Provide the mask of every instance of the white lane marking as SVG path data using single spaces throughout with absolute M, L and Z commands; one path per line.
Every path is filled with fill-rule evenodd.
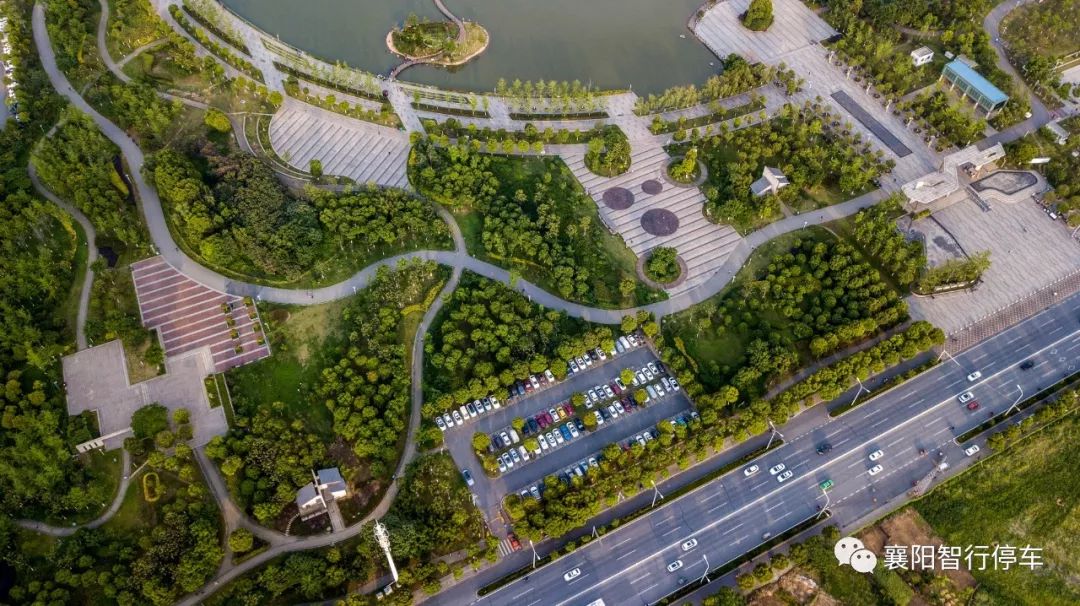
M 681 529 L 681 525 L 673 528 L 661 534 L 660 536 L 664 537 L 668 535 L 678 531 Z
M 768 512 L 776 508 L 785 504 L 785 502 L 783 501 L 779 501 L 779 502 L 771 507 L 766 508 L 766 512 Z
M 629 537 L 613 545 L 613 549 L 614 548 L 618 547 L 634 539 L 634 537 Z
M 654 584 L 640 590 L 641 594 L 648 591 L 652 589 L 658 585 L 658 583 L 654 583 Z
M 896 454 L 900 455 L 912 450 L 913 450 L 913 447 L 910 446 L 906 448 L 902 450 L 901 450 L 897 453 Z
M 714 511 L 723 507 L 728 503 L 724 502 L 707 510 L 707 513 L 711 513 Z
M 972 362 L 977 362 L 980 360 L 989 356 L 988 352 L 980 355 L 971 359 Z
M 633 549 L 617 557 L 616 560 L 620 560 L 636 552 L 637 550 L 638 549 Z
M 727 530 L 722 534 L 726 535 L 729 534 L 734 531 L 743 526 L 743 523 L 739 523 L 739 524 L 734 526 Z
M 946 428 L 943 428 L 931 435 L 936 436 L 942 433 L 949 431 L 949 429 L 947 426 Z
M 542 598 L 533 601 L 526 605 L 527 606 L 534 606 L 542 601 Z
M 715 498 L 722 496 L 725 492 L 721 490 L 722 491 L 718 491 L 714 494 L 701 499 L 701 503 L 705 503 Z
M 839 441 L 834 444 L 834 446 L 839 446 L 846 442 L 850 440 L 850 438 L 844 438 L 844 439 Z
M 651 575 L 651 572 L 646 572 L 646 573 L 629 581 L 632 584 L 636 583 L 646 578 Z
M 877 426 L 887 422 L 890 420 L 888 418 L 884 418 L 874 423 L 869 426 L 871 428 L 877 427 Z
M 860 459 L 847 466 L 847 469 L 850 469 L 859 465 L 863 463 L 864 462 Z
M 1025 336 L 1026 335 L 1021 334 L 1014 338 L 1006 341 L 1006 344 L 1011 344 L 1019 340 Z
M 515 600 L 531 592 L 536 588 L 534 587 L 530 587 L 530 588 L 514 596 Z
M 888 447 L 891 447 L 903 441 L 908 438 L 906 436 L 902 436 L 892 441 L 887 444 Z
M 795 512 L 791 510 L 790 510 L 785 513 L 777 518 L 776 517 L 776 521 L 778 521 L 782 520 L 791 515 Z
M 766 480 L 752 487 L 752 489 L 757 489 L 770 483 Z
M 736 544 L 741 543 L 741 542 L 749 537 L 749 535 L 743 535 L 734 541 Z
M 765 494 L 755 498 L 736 509 L 712 521 L 693 533 L 691 537 L 705 532 L 715 527 L 735 515 L 743 512 L 763 501 L 786 487 L 798 482 L 782 484 Z M 619 578 L 623 574 L 634 568 L 643 565 L 671 547 L 665 546 L 655 551 L 650 555 L 628 566 L 624 570 L 610 576 L 584 590 L 575 593 L 558 602 L 553 606 L 560 606 L 572 602 L 591 589 L 604 585 Z M 934 405 L 919 412 L 896 424 L 875 438 L 880 437 L 899 430 L 918 420 L 924 416 L 940 409 L 951 402 L 953 398 L 946 398 Z M 1048 350 L 1069 339 L 1080 337 L 1080 333 L 1071 333 L 1030 353 L 1032 355 Z M 1011 364 L 985 377 L 984 382 L 1012 369 L 1017 364 Z M 828 461 L 808 471 L 810 474 L 826 467 L 836 461 Z M 874 437 L 852 450 L 853 452 L 871 443 Z M 995 341 L 991 339 L 975 347 L 980 347 Z M 741 537 L 735 542 L 739 543 L 749 535 Z M 1024 323 L 1022 322 L 1009 330 L 1015 329 Z M 638 519 L 647 519 L 647 515 Z M 633 522 L 622 527 L 629 527 Z

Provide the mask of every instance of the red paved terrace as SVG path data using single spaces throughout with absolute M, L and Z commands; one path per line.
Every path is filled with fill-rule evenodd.
M 255 305 L 246 306 L 242 297 L 223 293 L 193 281 L 180 273 L 159 256 L 133 263 L 132 270 L 142 321 L 146 327 L 157 330 L 166 355 L 171 356 L 205 346 L 210 348 L 215 370 L 219 372 L 267 357 L 271 354 L 268 345 L 257 343 L 262 334 L 255 329 L 261 325 Z M 234 329 L 237 333 L 236 337 L 231 336 Z M 229 326 L 230 318 L 235 322 Z

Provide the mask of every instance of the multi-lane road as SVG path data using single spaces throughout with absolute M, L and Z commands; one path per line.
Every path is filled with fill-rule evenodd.
M 817 514 L 827 504 L 837 524 L 853 522 L 889 503 L 898 504 L 916 481 L 928 475 L 941 452 L 954 474 L 973 462 L 952 439 L 1026 397 L 1046 388 L 1080 367 L 1080 298 L 1079 294 L 944 362 L 931 370 L 833 419 L 821 414 L 804 413 L 782 428 L 787 442 L 758 460 L 761 470 L 747 478 L 739 469 L 643 516 L 572 553 L 479 599 L 476 590 L 529 559 L 520 552 L 493 568 L 465 581 L 429 600 L 437 604 L 465 604 L 531 606 L 583 605 L 601 597 L 609 604 L 650 604 L 677 590 L 681 583 L 699 578 L 706 569 L 733 560 L 760 543 L 765 532 L 776 535 Z M 981 406 L 973 412 L 957 401 L 957 396 L 971 389 Z M 781 484 L 768 471 L 780 462 L 795 475 Z M 882 449 L 881 472 L 871 477 L 868 453 Z M 827 497 L 817 485 L 828 478 L 835 482 Z M 698 545 L 685 553 L 680 545 L 692 537 Z M 578 567 L 581 574 L 567 583 L 563 574 Z M 682 559 L 682 569 L 670 574 L 665 567 Z M 826 441 L 833 449 L 821 456 L 815 450 Z M 1027 359 L 1036 365 L 1024 371 L 1018 366 Z M 968 375 L 977 370 L 983 374 L 971 382 Z

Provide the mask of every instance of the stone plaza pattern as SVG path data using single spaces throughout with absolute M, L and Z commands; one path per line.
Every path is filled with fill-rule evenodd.
M 287 98 L 281 110 L 276 113 L 270 122 L 269 133 L 272 146 L 278 155 L 289 164 L 304 172 L 309 170 L 311 159 L 321 160 L 324 173 L 347 177 L 361 184 L 370 183 L 403 188 L 409 188 L 406 169 L 410 147 L 407 133 L 354 119 Z
M 243 298 L 237 295 L 229 295 L 204 286 L 180 273 L 158 256 L 134 263 L 132 269 L 142 322 L 147 328 L 156 329 L 167 357 L 172 357 L 203 347 L 208 348 L 215 372 L 220 372 L 270 356 L 269 345 L 257 343 L 263 333 L 254 329 L 261 324 L 255 306 L 245 306 Z M 228 313 L 223 312 L 223 304 L 231 308 Z M 233 329 L 239 334 L 236 338 L 231 337 Z M 228 322 L 229 317 L 235 322 L 231 327 Z M 236 350 L 237 345 L 243 349 L 239 354 Z

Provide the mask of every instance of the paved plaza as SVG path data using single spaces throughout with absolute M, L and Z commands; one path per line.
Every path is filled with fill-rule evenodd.
M 706 280 L 719 268 L 742 239 L 731 226 L 711 223 L 703 214 L 705 197 L 697 187 L 677 187 L 664 178 L 666 166 L 671 159 L 661 146 L 635 145 L 630 170 L 623 174 L 609 178 L 599 176 L 588 170 L 584 163 L 584 148 L 574 151 L 567 150 L 561 154 L 571 170 L 597 203 L 601 216 L 607 225 L 622 235 L 628 247 L 639 257 L 647 256 L 648 252 L 658 246 L 674 247 L 687 265 L 687 280 L 667 290 L 671 295 L 693 288 Z
M 228 428 L 223 407 L 211 408 L 204 388 L 203 379 L 214 371 L 213 362 L 207 348 L 203 347 L 178 356 L 166 358 L 166 374 L 132 385 L 129 381 L 122 342 L 115 340 L 99 346 L 83 350 L 63 358 L 62 363 L 67 396 L 67 407 L 69 415 L 77 415 L 85 411 L 94 411 L 97 416 L 100 436 L 113 436 L 105 441 L 105 450 L 121 447 L 124 439 L 130 435 L 121 433 L 130 426 L 132 414 L 138 409 L 152 403 L 159 403 L 171 410 L 186 408 L 191 414 L 191 422 L 194 433 L 193 446 L 204 446 L 212 437 L 224 434 Z
M 270 356 L 268 345 L 257 343 L 262 334 L 255 329 L 260 325 L 256 308 L 245 306 L 242 297 L 223 293 L 200 284 L 180 273 L 160 257 L 154 257 L 134 264 L 132 270 L 143 324 L 149 328 L 156 329 L 166 356 L 172 357 L 200 348 L 206 348 L 211 358 L 214 371 L 220 372 Z M 229 305 L 229 313 L 223 312 L 223 305 Z M 243 350 L 236 352 L 238 346 Z
M 410 146 L 407 134 L 397 130 L 354 119 L 287 98 L 282 107 L 272 118 L 269 128 L 271 144 L 278 155 L 292 166 L 304 171 L 308 171 L 312 158 L 321 160 L 324 173 L 351 178 L 358 183 L 373 183 L 385 186 L 408 188 L 406 169 Z
M 1045 286 L 1080 270 L 1080 244 L 1070 238 L 1070 232 L 1062 222 L 1052 220 L 1030 197 L 1027 201 L 1015 204 L 996 204 L 986 213 L 972 201 L 966 200 L 934 213 L 934 217 L 954 238 L 967 254 L 990 250 L 991 267 L 984 273 L 982 282 L 975 290 L 944 294 L 933 298 L 912 296 L 908 299 L 913 318 L 928 320 L 951 334 L 1028 296 Z
M 764 32 L 754 32 L 743 26 L 738 16 L 748 9 L 751 0 L 725 0 L 717 3 L 701 18 L 695 27 L 695 33 L 712 52 L 721 58 L 733 53 L 741 55 L 752 63 L 759 62 L 775 65 L 793 52 L 836 35 L 836 31 L 799 0 L 773 0 L 774 23 Z

